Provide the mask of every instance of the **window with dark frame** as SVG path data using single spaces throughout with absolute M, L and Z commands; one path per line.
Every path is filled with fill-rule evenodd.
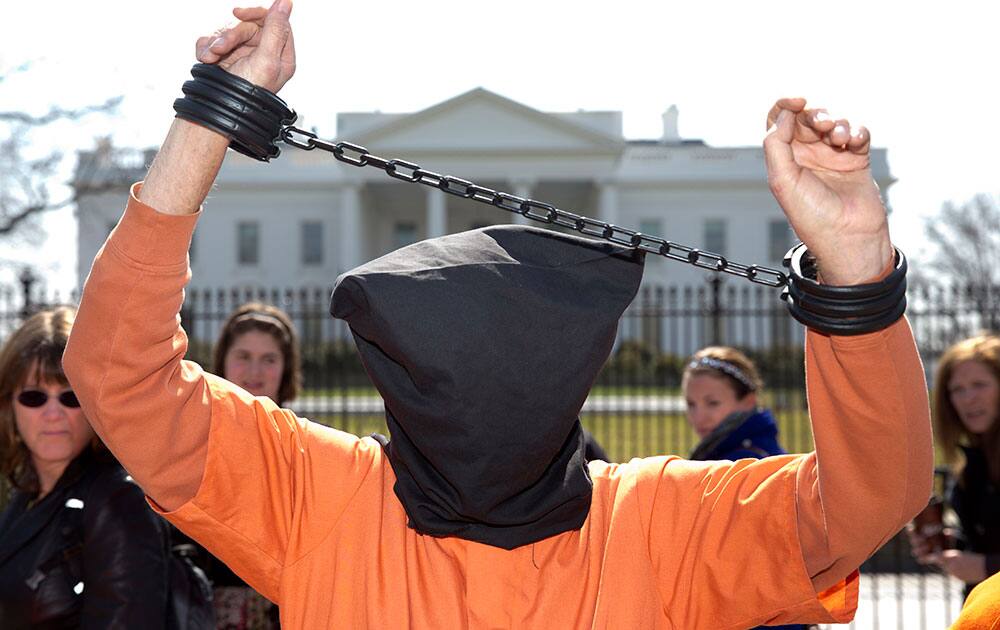
M 418 241 L 417 228 L 417 224 L 410 222 L 398 222 L 394 224 L 393 239 L 393 249 L 397 249 L 414 243 Z
M 639 220 L 638 227 L 638 231 L 643 234 L 662 238 L 663 234 L 662 222 L 660 219 L 652 218 L 648 218 Z
M 323 224 L 319 221 L 303 221 L 301 224 L 301 241 L 302 261 L 303 265 L 321 265 L 323 261 Z
M 244 221 L 237 224 L 237 262 L 241 265 L 255 265 L 259 264 L 259 224 L 255 221 Z
M 705 220 L 703 237 L 704 247 L 706 251 L 718 254 L 723 256 L 727 256 L 727 223 L 725 219 L 717 218 L 710 218 Z
M 781 261 L 793 243 L 793 233 L 786 219 L 774 219 L 769 221 L 768 226 L 768 260 L 772 262 Z

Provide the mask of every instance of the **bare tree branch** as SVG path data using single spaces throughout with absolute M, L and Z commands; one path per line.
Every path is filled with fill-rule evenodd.
M 4 74 L 0 74 L 0 83 L 1 83 L 8 78 L 13 75 L 22 73 L 28 70 L 33 63 L 29 61 L 22 64 L 10 70 Z
M 925 236 L 939 249 L 930 264 L 943 273 L 948 282 L 963 285 L 970 284 L 991 285 L 1000 284 L 1000 201 L 987 195 L 978 195 L 972 199 L 962 204 L 945 203 L 940 214 L 927 220 L 925 224 Z
M 70 109 L 54 106 L 46 113 L 38 115 L 23 111 L 0 111 L 0 239 L 10 239 L 20 231 L 24 232 L 31 223 L 30 219 L 34 216 L 74 204 L 83 193 L 74 185 L 70 194 L 53 199 L 50 190 L 57 182 L 53 181 L 64 163 L 64 151 L 57 147 L 39 155 L 31 143 L 31 133 L 61 121 L 78 121 L 89 115 L 113 113 L 123 99 L 120 95 L 98 103 Z M 14 75 L 29 71 L 33 63 L 27 62 L 0 75 L 0 84 Z M 84 188 L 86 193 L 102 192 L 92 184 Z M 60 147 L 71 151 L 73 147 Z
M 60 209 L 77 203 L 81 197 L 119 189 L 120 185 L 116 182 L 108 182 L 108 183 L 96 186 L 90 186 L 85 190 L 74 188 L 74 193 L 59 201 L 49 202 L 47 196 L 34 204 L 21 206 L 16 212 L 5 215 L 0 223 L 0 239 L 15 232 L 21 224 L 34 215 Z
M 17 123 L 32 126 L 44 126 L 60 120 L 76 120 L 93 113 L 108 113 L 115 109 L 123 100 L 122 96 L 106 99 L 102 104 L 91 105 L 76 109 L 66 109 L 54 107 L 41 116 L 36 116 L 20 111 L 0 111 L 0 122 Z
M 965 297 L 976 308 L 982 327 L 996 330 L 1000 329 L 1000 312 L 995 301 L 1000 292 L 1000 198 L 984 194 L 980 194 L 961 204 L 945 203 L 938 216 L 927 219 L 925 223 L 925 234 L 930 242 L 936 245 L 937 250 L 929 263 L 937 275 L 930 283 L 962 290 Z M 931 276 L 925 274 L 922 280 L 926 284 Z

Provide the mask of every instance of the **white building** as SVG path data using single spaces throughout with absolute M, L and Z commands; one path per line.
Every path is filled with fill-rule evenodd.
M 343 113 L 338 116 L 338 139 L 354 142 L 385 158 L 397 158 L 515 195 L 539 200 L 573 212 L 725 255 L 733 261 L 776 267 L 795 239 L 767 186 L 762 147 L 714 147 L 678 137 L 676 107 L 663 114 L 663 136 L 654 140 L 629 140 L 623 137 L 621 112 L 543 113 L 479 87 L 421 111 L 406 114 Z M 517 219 L 516 215 L 423 186 L 395 180 L 376 168 L 358 168 L 340 163 L 327 153 L 283 147 L 281 156 L 267 165 L 230 152 L 194 237 L 192 288 L 268 288 L 329 287 L 340 272 L 419 239 Z M 131 155 L 99 150 L 82 155 L 77 180 L 80 186 L 115 183 L 120 187 L 84 198 L 79 205 L 79 277 L 82 285 L 91 261 L 122 210 L 129 183 L 142 178 L 153 151 Z M 700 283 L 706 272 L 655 256 L 648 256 L 644 281 L 646 287 Z M 892 181 L 884 149 L 875 149 L 871 168 L 884 193 Z

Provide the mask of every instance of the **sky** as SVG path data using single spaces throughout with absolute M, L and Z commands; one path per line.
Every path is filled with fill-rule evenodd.
M 718 146 L 760 145 L 766 112 L 779 96 L 797 95 L 870 128 L 875 146 L 888 148 L 889 167 L 898 181 L 888 189 L 894 242 L 916 260 L 927 253 L 922 224 L 947 201 L 963 202 L 977 193 L 1000 194 L 1000 90 L 999 3 L 994 1 L 934 3 L 856 1 L 822 2 L 643 2 L 624 0 L 612 3 L 510 0 L 503 2 L 424 0 L 418 3 L 297 0 L 291 17 L 299 59 L 297 73 L 280 95 L 301 114 L 300 126 L 316 126 L 322 136 L 336 136 L 335 114 L 345 111 L 409 112 L 422 109 L 479 86 L 543 111 L 621 110 L 626 139 L 658 138 L 663 111 L 672 104 L 679 106 L 679 134 Z M 172 103 L 193 62 L 194 40 L 231 21 L 232 2 L 219 0 L 175 0 L 168 4 L 137 0 L 104 0 L 99 3 L 36 0 L 5 5 L 0 23 L 0 72 L 31 61 L 31 69 L 0 85 L 0 110 L 22 109 L 39 113 L 54 105 L 77 107 L 121 94 L 125 99 L 115 118 L 94 118 L 31 138 L 38 150 L 59 147 L 68 153 L 92 146 L 96 137 L 111 136 L 117 146 L 147 147 L 160 143 L 173 117 Z M 54 288 L 72 288 L 76 275 L 74 218 L 69 210 L 46 216 L 47 239 L 18 249 L 6 244 L 0 258 L 30 261 Z

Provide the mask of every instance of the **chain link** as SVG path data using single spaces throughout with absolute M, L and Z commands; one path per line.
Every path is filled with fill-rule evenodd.
M 306 151 L 318 149 L 331 153 L 337 160 L 358 167 L 372 166 L 385 171 L 389 176 L 406 182 L 423 184 L 452 195 L 491 205 L 536 221 L 565 228 L 700 268 L 744 278 L 754 283 L 777 288 L 787 286 L 787 275 L 779 270 L 757 265 L 746 265 L 730 261 L 723 256 L 572 213 L 543 202 L 484 187 L 463 179 L 426 170 L 414 163 L 398 159 L 386 159 L 371 153 L 364 147 L 347 142 L 331 142 L 319 139 L 315 133 L 289 126 L 282 129 L 281 138 L 285 143 Z

